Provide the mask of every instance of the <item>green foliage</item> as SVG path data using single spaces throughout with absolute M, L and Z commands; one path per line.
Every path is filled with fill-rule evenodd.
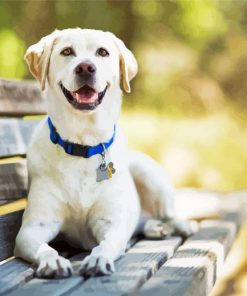
M 181 8 L 181 17 L 178 21 L 179 27 L 179 32 L 184 36 L 193 44 L 199 47 L 205 46 L 205 45 L 211 38 L 222 34 L 226 32 L 228 25 L 226 20 L 222 12 L 218 9 L 216 1 L 202 0 L 190 0 L 188 1 L 179 1 Z
M 20 39 L 14 31 L 4 29 L 0 31 L 0 45 L 1 43 L 0 52 L 0 76 L 4 77 L 13 78 L 21 78 L 25 75 L 26 71 L 26 68 L 24 64 L 23 57 L 25 50 L 25 46 L 24 42 Z

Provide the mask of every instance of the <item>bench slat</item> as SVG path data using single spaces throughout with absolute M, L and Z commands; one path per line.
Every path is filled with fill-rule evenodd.
M 143 240 L 134 245 L 126 254 L 116 262 L 116 272 L 111 276 L 94 278 L 84 281 L 80 276 L 76 275 L 68 279 L 62 280 L 56 280 L 34 279 L 8 294 L 9 295 L 28 296 L 34 295 L 34 291 L 36 296 L 47 294 L 52 295 L 84 295 L 89 293 L 93 295 L 109 295 L 113 294 L 122 295 L 127 293 L 131 293 L 137 290 L 139 286 L 149 278 L 168 258 L 172 256 L 175 250 L 181 243 L 181 238 L 170 238 L 170 239 L 159 241 Z M 78 266 L 79 262 L 78 258 L 74 261 L 74 265 Z
M 163 265 L 160 269 L 141 289 L 138 294 L 143 296 L 146 295 L 158 296 L 165 295 L 169 296 L 170 295 L 182 296 L 187 295 L 194 296 L 208 295 L 210 292 L 223 265 L 224 259 L 232 244 L 237 232 L 237 222 L 240 212 L 226 214 L 227 220 L 214 220 L 203 221 L 200 226 L 200 230 L 179 247 L 174 256 Z
M 41 95 L 41 92 L 37 83 L 33 81 L 22 81 L 8 80 L 0 79 L 0 114 L 5 115 L 16 115 L 41 114 L 45 114 L 45 102 Z
M 11 291 L 33 279 L 35 270 L 33 266 L 29 263 L 28 263 L 21 259 L 13 257 L 9 260 L 1 265 L 0 266 L 0 295 L 5 295 Z M 71 249 L 67 244 L 63 245 L 63 243 L 59 245 L 57 241 L 50 244 L 58 251 L 60 255 L 68 254 Z M 78 260 L 78 255 L 74 255 L 71 259 L 71 261 Z M 84 257 L 89 253 L 81 253 L 79 256 L 80 259 Z M 72 252 L 76 251 L 72 247 Z M 67 256 L 64 257 L 68 258 Z
M 7 292 L 12 290 L 17 286 L 24 283 L 33 278 L 34 270 L 29 266 L 31 265 L 27 263 L 22 260 L 18 259 L 13 259 L 5 263 L 0 266 L 0 295 L 6 295 Z
M 28 178 L 27 168 L 25 159 L 10 163 L 4 164 L 0 164 L 0 204 L 3 204 L 7 202 L 22 198 L 27 196 Z
M 0 266 L 0 295 L 4 295 L 9 292 L 31 280 L 34 276 L 34 270 L 30 264 L 22 260 L 13 257 L 8 261 L 1 265 Z M 56 240 L 51 244 L 59 253 L 59 254 L 68 258 L 70 257 L 69 254 L 75 253 L 75 250 L 63 242 L 62 245 L 59 239 L 57 242 Z M 75 255 L 70 258 L 74 267 L 78 269 L 80 262 L 85 256 L 89 254 L 88 252 L 84 252 L 79 254 Z M 133 237 L 129 242 L 127 248 L 128 250 L 132 246 L 138 241 L 138 237 Z M 81 281 L 81 278 L 78 279 Z
M 74 290 L 70 295 L 76 296 L 84 294 L 90 291 L 90 293 L 97 294 L 105 293 L 105 295 L 110 294 L 126 295 L 131 293 L 134 294 L 142 284 L 156 272 L 165 261 L 172 256 L 177 248 L 182 242 L 181 238 L 169 238 L 171 239 L 158 241 L 148 240 L 143 240 L 139 242 L 132 248 L 128 252 L 123 258 L 116 263 L 116 273 L 107 279 L 103 277 L 93 278 L 88 280 L 82 285 Z
M 0 119 L 0 157 L 6 157 L 18 155 L 25 155 L 27 146 L 34 128 L 39 122 L 39 120 L 27 121 L 20 119 Z
M 0 260 L 3 260 L 13 255 L 13 251 L 15 243 L 15 239 L 18 232 L 20 228 L 23 212 L 23 210 L 19 211 L 17 211 L 9 214 L 3 215 L 0 216 Z

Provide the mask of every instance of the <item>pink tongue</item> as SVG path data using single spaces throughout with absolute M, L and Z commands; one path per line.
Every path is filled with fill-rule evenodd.
M 94 89 L 83 88 L 78 91 L 73 93 L 72 95 L 76 98 L 77 102 L 82 103 L 94 103 L 98 98 L 98 93 L 93 90 Z

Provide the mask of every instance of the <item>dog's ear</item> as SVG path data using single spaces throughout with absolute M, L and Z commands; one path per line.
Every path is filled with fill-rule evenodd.
M 58 34 L 58 30 L 55 31 L 49 35 L 42 38 L 39 42 L 35 44 L 30 46 L 27 50 L 24 56 L 24 58 L 28 65 L 30 71 L 36 79 L 40 82 L 41 86 L 41 90 L 44 90 L 45 86 L 45 82 L 47 77 L 49 66 L 50 57 L 51 55 L 54 43 Z
M 120 55 L 119 54 L 120 63 L 120 67 L 122 83 L 123 89 L 128 93 L 130 93 L 131 89 L 130 88 L 130 81 L 136 76 L 138 69 L 138 65 L 136 59 L 133 54 L 125 45 L 122 40 L 121 40 L 114 35 L 114 41 L 119 51 Z

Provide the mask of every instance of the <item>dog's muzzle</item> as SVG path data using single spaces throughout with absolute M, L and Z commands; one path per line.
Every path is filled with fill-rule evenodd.
M 88 85 L 86 84 L 79 89 L 75 91 L 70 91 L 65 88 L 61 82 L 60 86 L 63 93 L 67 100 L 75 109 L 82 110 L 94 110 L 98 107 L 97 106 L 101 104 L 105 95 L 107 89 L 107 85 L 105 88 L 102 92 L 98 92 L 94 89 Z

